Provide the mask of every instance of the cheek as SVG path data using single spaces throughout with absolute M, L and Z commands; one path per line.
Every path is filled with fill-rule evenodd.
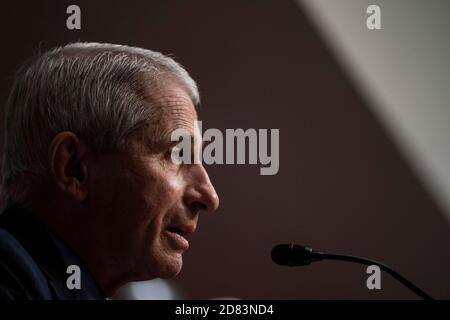
M 148 166 L 140 169 L 138 177 L 134 172 L 127 177 L 124 182 L 127 186 L 127 190 L 123 190 L 125 194 L 117 195 L 125 201 L 133 216 L 132 220 L 138 230 L 139 235 L 147 239 L 146 243 L 153 242 L 160 237 L 162 232 L 173 217 L 178 212 L 182 209 L 182 185 L 178 176 L 157 166 Z
M 182 189 L 180 184 L 174 179 L 170 179 L 162 177 L 146 194 L 145 199 L 146 205 L 149 209 L 148 213 L 151 215 L 152 223 L 157 230 L 153 230 L 160 233 L 183 208 L 182 195 Z
M 124 236 L 128 238 L 137 237 L 142 237 L 143 230 L 147 228 L 159 202 L 158 187 L 157 179 L 148 174 L 144 177 L 130 172 L 125 166 L 121 168 L 116 168 L 113 172 L 105 168 L 101 171 L 96 173 L 91 185 L 89 194 L 90 204 L 94 211 L 102 215 L 109 229 Z M 143 167 L 140 172 L 145 172 Z

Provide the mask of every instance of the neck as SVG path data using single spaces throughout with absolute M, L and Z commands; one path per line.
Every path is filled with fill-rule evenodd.
M 118 288 L 127 282 L 132 281 L 134 277 L 126 272 L 126 270 L 133 270 L 130 266 L 126 266 L 126 260 L 115 254 L 117 252 L 109 239 L 107 230 L 104 230 L 102 224 L 96 217 L 95 213 L 89 213 L 83 212 L 75 205 L 63 208 L 48 203 L 44 205 L 34 203 L 30 208 L 35 215 L 54 233 L 66 243 L 80 258 L 84 263 L 106 297 L 110 297 L 114 295 Z

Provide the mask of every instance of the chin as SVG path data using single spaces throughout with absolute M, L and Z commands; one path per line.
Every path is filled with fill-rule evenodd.
M 160 274 L 157 276 L 160 278 L 166 278 L 164 279 L 175 277 L 181 272 L 183 264 L 182 255 L 180 254 L 175 254 L 165 258 L 163 263 L 160 263 Z

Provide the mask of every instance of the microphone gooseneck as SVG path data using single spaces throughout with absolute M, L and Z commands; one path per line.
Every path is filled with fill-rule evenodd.
M 292 244 L 279 244 L 274 247 L 271 252 L 271 257 L 274 263 L 279 265 L 292 267 L 297 266 L 303 266 L 311 264 L 312 262 L 324 260 L 335 260 L 346 261 L 368 265 L 377 265 L 382 270 L 389 274 L 398 281 L 421 297 L 426 300 L 433 300 L 433 298 L 410 281 L 388 266 L 377 261 L 361 257 L 337 254 L 333 254 L 316 251 L 308 247 L 290 243 Z

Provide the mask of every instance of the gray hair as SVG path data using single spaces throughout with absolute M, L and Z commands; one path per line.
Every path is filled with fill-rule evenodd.
M 124 151 L 127 146 L 127 138 L 130 133 L 146 124 L 149 118 L 148 90 L 163 77 L 171 77 L 181 85 L 190 96 L 194 105 L 199 104 L 199 95 L 196 83 L 183 68 L 171 58 L 158 52 L 128 46 L 98 43 L 74 43 L 43 53 L 25 66 L 18 72 L 6 106 L 5 119 L 5 139 L 2 172 L 2 193 L 7 204 L 23 202 L 32 188 L 32 179 L 43 179 L 47 173 L 47 152 L 52 139 L 60 132 L 71 131 L 84 140 L 95 150 L 101 152 L 115 152 Z M 32 174 L 24 178 L 25 173 Z

